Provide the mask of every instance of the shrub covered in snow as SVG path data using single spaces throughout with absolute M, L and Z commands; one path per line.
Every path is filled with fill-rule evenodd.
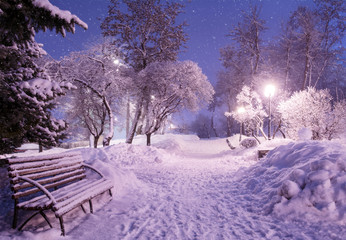
M 232 112 L 226 112 L 225 115 L 227 117 L 232 117 L 241 124 L 244 124 L 246 132 L 249 134 L 255 134 L 259 129 L 264 137 L 265 135 L 263 128 L 263 120 L 267 115 L 264 110 L 262 105 L 262 101 L 258 93 L 253 90 L 248 86 L 244 86 L 241 91 L 237 96 L 237 105 L 243 107 L 242 111 L 237 110 Z
M 346 101 L 335 102 L 333 107 L 332 104 L 332 97 L 327 89 L 321 90 L 317 90 L 313 88 L 309 88 L 306 90 L 294 93 L 287 101 L 282 102 L 279 106 L 279 111 L 282 116 L 286 130 L 289 136 L 294 139 L 298 139 L 298 131 L 303 127 L 311 129 L 313 139 L 332 139 L 340 136 L 346 123 Z
M 244 148 L 250 148 L 258 146 L 258 141 L 254 138 L 245 138 L 247 139 L 243 139 L 240 143 L 240 147 L 241 146 Z

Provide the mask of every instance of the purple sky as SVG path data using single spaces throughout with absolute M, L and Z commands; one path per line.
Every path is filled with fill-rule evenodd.
M 280 27 L 282 22 L 288 19 L 288 16 L 300 5 L 304 5 L 313 6 L 313 0 L 254 0 L 250 1 L 246 0 L 186 0 L 181 2 L 186 4 L 185 13 L 178 18 L 186 21 L 189 25 L 185 30 L 189 37 L 186 51 L 180 54 L 179 60 L 191 60 L 197 62 L 212 83 L 216 83 L 216 76 L 217 72 L 221 67 L 219 59 L 219 49 L 230 43 L 230 39 L 226 37 L 232 26 L 241 20 L 241 11 L 248 9 L 251 3 L 256 4 L 262 4 L 262 9 L 261 16 L 267 23 L 268 29 L 265 34 L 266 39 L 274 37 L 280 32 Z M 75 0 L 71 1 L 61 0 L 50 0 L 51 3 L 63 10 L 68 10 L 87 23 L 90 28 L 86 31 L 79 27 L 76 27 L 76 34 L 70 34 L 69 32 L 65 38 L 58 36 L 53 32 L 38 33 L 36 37 L 37 41 L 44 44 L 44 48 L 53 58 L 58 59 L 72 51 L 84 50 L 88 44 L 101 38 L 100 22 L 107 14 L 107 7 L 110 1 L 104 0 Z

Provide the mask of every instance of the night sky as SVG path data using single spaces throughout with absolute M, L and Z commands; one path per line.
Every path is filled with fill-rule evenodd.
M 232 26 L 237 24 L 241 19 L 241 11 L 249 9 L 250 4 L 262 4 L 261 16 L 266 22 L 266 27 L 269 27 L 264 36 L 265 40 L 274 39 L 280 32 L 281 23 L 287 20 L 290 14 L 300 5 L 313 7 L 313 0 L 255 0 L 251 1 L 245 0 L 185 0 L 185 13 L 179 16 L 179 22 L 185 20 L 190 25 L 184 28 L 189 37 L 187 44 L 187 49 L 179 55 L 179 60 L 191 60 L 197 62 L 213 85 L 216 81 L 216 76 L 221 67 L 219 59 L 219 49 L 230 43 L 230 39 L 225 35 L 231 30 Z M 76 15 L 82 20 L 88 24 L 89 30 L 84 30 L 77 25 L 75 34 L 68 33 L 65 38 L 58 36 L 53 32 L 38 33 L 36 36 L 36 41 L 44 44 L 44 48 L 53 58 L 58 59 L 64 55 L 68 55 L 70 51 L 77 51 L 84 50 L 91 43 L 96 41 L 101 38 L 100 24 L 107 14 L 109 1 L 105 0 L 50 0 L 51 3 L 63 10 L 67 10 Z

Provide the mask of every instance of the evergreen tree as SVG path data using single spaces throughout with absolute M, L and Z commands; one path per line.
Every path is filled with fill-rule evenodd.
M 51 111 L 54 106 L 53 100 L 58 96 L 64 94 L 63 90 L 71 87 L 71 84 L 59 84 L 50 80 L 44 72 L 34 61 L 46 53 L 34 38 L 37 31 L 49 29 L 55 29 L 57 33 L 61 34 L 65 37 L 65 31 L 74 32 L 75 23 L 86 29 L 87 25 L 76 16 L 67 11 L 63 11 L 49 3 L 49 0 L 0 0 L 0 111 L 0 153 L 10 152 L 16 147 L 20 146 L 24 141 L 35 141 L 46 147 L 56 145 L 60 139 L 64 137 L 63 131 L 66 127 L 65 122 L 57 120 L 52 117 Z

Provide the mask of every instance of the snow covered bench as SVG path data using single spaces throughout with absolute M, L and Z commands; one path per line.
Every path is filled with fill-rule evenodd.
M 107 192 L 112 196 L 111 188 L 113 188 L 112 182 L 104 177 L 99 171 L 92 167 L 83 163 L 83 159 L 79 153 L 61 153 L 42 156 L 27 157 L 19 158 L 11 158 L 7 160 L 9 165 L 8 169 L 13 193 L 14 204 L 13 228 L 17 227 L 18 209 L 37 211 L 23 223 L 19 228 L 20 231 L 35 215 L 40 214 L 46 221 L 51 228 L 52 226 L 44 212 L 46 210 L 52 210 L 59 220 L 61 229 L 61 235 L 65 235 L 63 216 L 75 208 L 80 206 L 85 213 L 83 203 L 89 202 L 90 212 L 93 213 L 92 199 L 97 196 Z M 85 168 L 88 168 L 97 173 L 99 179 L 87 179 Z

